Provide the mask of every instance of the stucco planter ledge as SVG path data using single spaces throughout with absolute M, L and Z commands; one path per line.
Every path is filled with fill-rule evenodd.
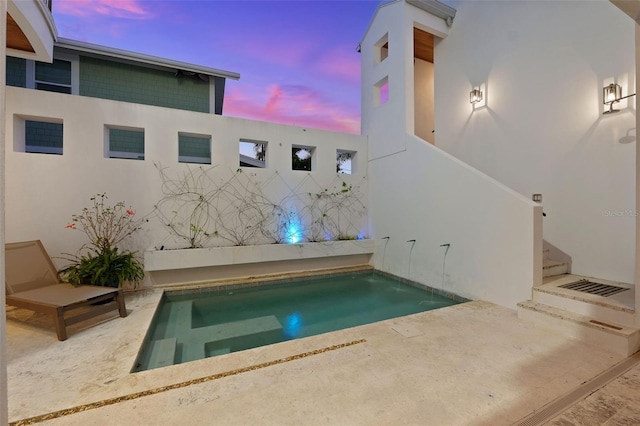
M 144 257 L 144 265 L 146 272 L 163 271 L 218 266 L 247 264 L 253 263 L 311 259 L 326 257 L 361 255 L 372 255 L 374 250 L 374 239 L 333 241 L 292 244 L 276 244 L 245 246 L 213 247 L 190 249 L 150 250 L 146 251 Z

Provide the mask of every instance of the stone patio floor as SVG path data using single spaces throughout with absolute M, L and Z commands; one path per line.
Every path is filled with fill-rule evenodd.
M 511 425 L 625 359 L 621 356 L 516 319 L 516 312 L 490 303 L 477 301 L 348 329 L 135 374 L 129 373 L 161 295 L 160 289 L 127 293 L 128 318 L 108 314 L 90 327 L 71 329 L 69 340 L 58 342 L 49 317 L 28 311 L 7 306 L 8 372 L 10 421 L 16 424 L 77 425 L 180 425 L 185 424 L 248 425 Z M 549 421 L 554 425 L 640 424 L 640 369 L 638 365 Z

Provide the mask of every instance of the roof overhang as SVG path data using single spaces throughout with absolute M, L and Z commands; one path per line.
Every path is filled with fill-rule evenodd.
M 389 0 L 379 4 L 364 33 L 357 47 L 357 51 L 360 53 L 361 45 L 378 13 L 382 8 L 401 2 L 405 2 L 424 11 L 444 20 L 449 28 L 452 24 L 457 10 L 437 0 Z
M 186 63 L 124 50 L 102 46 L 70 39 L 60 38 L 59 37 L 54 47 L 71 51 L 82 52 L 91 56 L 116 59 L 122 62 L 134 64 L 143 64 L 149 66 L 177 71 L 183 71 L 210 76 L 239 80 L 241 74 L 233 72 Z
M 53 58 L 53 44 L 57 37 L 57 30 L 47 0 L 7 0 L 7 16 L 6 55 L 46 62 L 51 62 Z
M 456 13 L 456 9 L 436 0 L 406 0 L 407 3 L 433 15 L 442 19 L 446 22 L 448 26 L 451 26 Z

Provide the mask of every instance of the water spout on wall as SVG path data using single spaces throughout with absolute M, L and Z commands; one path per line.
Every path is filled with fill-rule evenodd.
M 441 289 L 444 293 L 445 268 L 446 266 L 446 257 L 450 247 L 450 244 L 448 243 L 444 243 L 446 244 L 441 244 L 440 247 L 446 247 L 443 260 L 442 274 L 442 278 Z
M 385 244 L 383 249 L 383 253 L 381 265 L 380 269 L 383 270 L 384 270 L 384 262 L 386 250 L 387 245 L 390 238 L 389 236 L 385 236 L 380 239 L 385 240 Z
M 407 240 L 407 242 L 413 243 L 411 245 L 409 256 L 408 269 L 408 277 L 406 278 L 410 279 L 411 271 L 411 262 L 412 252 L 415 245 L 416 240 L 415 239 Z

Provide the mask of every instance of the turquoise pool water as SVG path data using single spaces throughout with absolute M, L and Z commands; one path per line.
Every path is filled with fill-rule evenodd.
M 315 279 L 256 287 L 184 294 L 166 293 L 161 301 L 147 336 L 147 341 L 141 351 L 133 371 L 139 371 L 171 365 L 275 343 L 324 333 L 453 305 L 459 302 L 433 293 L 429 290 L 402 283 L 395 279 L 375 273 L 357 274 Z

